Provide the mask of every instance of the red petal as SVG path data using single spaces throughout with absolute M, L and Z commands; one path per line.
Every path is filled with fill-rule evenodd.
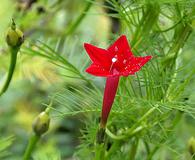
M 140 68 L 146 64 L 152 57 L 153 56 L 146 56 L 144 57 L 134 57 L 135 61 L 135 65 L 136 63 Z
M 125 58 L 132 56 L 132 53 L 130 47 L 128 43 L 128 41 L 125 35 L 123 35 L 117 39 L 108 49 L 109 53 L 113 56 L 118 55 L 123 56 Z
M 109 68 L 111 64 L 111 58 L 109 58 L 109 55 L 107 50 L 99 48 L 90 44 L 85 43 L 84 46 L 84 47 L 88 54 L 90 58 L 94 63 L 102 66 L 106 68 Z
M 144 57 L 132 57 L 129 62 L 129 63 L 125 68 L 125 69 L 121 74 L 121 75 L 126 76 L 131 75 L 140 70 L 142 67 L 143 66 L 153 57 L 151 56 L 146 56 Z
M 91 64 L 86 70 L 87 73 L 97 76 L 100 76 L 107 77 L 112 75 L 110 74 L 109 71 L 106 70 L 101 66 L 97 64 Z

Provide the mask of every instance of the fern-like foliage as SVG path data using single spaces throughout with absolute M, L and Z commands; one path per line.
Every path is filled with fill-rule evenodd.
M 9 148 L 12 144 L 14 139 L 14 137 L 12 136 L 8 136 L 10 137 L 3 137 L 5 138 L 1 137 L 0 140 L 0 159 L 2 159 L 8 157 L 10 155 Z

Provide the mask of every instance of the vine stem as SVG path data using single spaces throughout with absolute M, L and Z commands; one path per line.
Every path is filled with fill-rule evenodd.
M 134 160 L 136 155 L 137 150 L 139 141 L 139 139 L 135 139 L 135 140 L 132 145 L 130 155 L 129 159 L 130 157 L 130 160 Z
M 82 13 L 83 14 L 79 14 L 81 15 L 75 20 L 76 21 L 69 26 L 71 27 L 68 27 L 65 33 L 65 35 L 68 35 L 74 32 L 79 25 L 86 15 L 86 14 L 89 10 L 91 7 L 93 3 L 93 1 L 96 1 L 94 0 L 89 0 L 86 5 Z
M 41 137 L 35 134 L 33 134 L 30 138 L 28 145 L 23 157 L 23 160 L 29 160 L 32 153 L 36 145 L 40 138 Z
M 104 160 L 105 159 L 104 154 L 104 152 L 105 148 L 103 143 L 101 144 L 96 144 L 95 149 L 95 156 L 94 160 Z
M 140 119 L 130 128 L 122 135 L 116 135 L 111 132 L 107 127 L 106 130 L 106 134 L 113 139 L 118 140 L 123 140 L 127 138 L 131 137 L 142 130 L 143 128 L 144 130 L 144 126 L 139 125 L 142 123 L 140 122 L 142 122 L 152 113 L 156 110 L 156 107 L 153 107 L 147 111 L 141 118 L 142 119 Z
M 111 147 L 106 155 L 106 160 L 110 160 L 112 154 L 116 152 L 119 148 L 120 146 L 123 142 L 118 140 L 115 140 Z
M 0 96 L 7 90 L 12 79 L 16 64 L 17 58 L 17 54 L 19 50 L 19 47 L 14 47 L 16 48 L 10 48 L 11 53 L 10 64 L 8 74 L 5 82 L 1 90 L 0 95 Z

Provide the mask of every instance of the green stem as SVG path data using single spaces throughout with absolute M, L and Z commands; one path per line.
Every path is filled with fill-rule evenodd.
M 143 15 L 141 20 L 139 24 L 139 27 L 137 27 L 134 33 L 133 40 L 132 39 L 131 44 L 132 48 L 136 48 L 141 42 L 145 37 L 146 39 L 151 31 L 152 31 L 153 27 L 157 22 L 159 15 L 160 11 L 160 7 L 159 7 L 158 3 L 153 3 L 155 4 L 149 3 L 146 5 L 146 9 L 145 13 L 143 10 Z
M 116 153 L 117 149 L 118 151 L 122 143 L 122 141 L 117 140 L 116 139 L 113 143 L 106 156 L 106 160 L 110 160 L 111 159 L 110 156 L 114 153 Z
M 104 153 L 105 148 L 103 143 L 101 144 L 96 144 L 95 149 L 95 159 L 93 160 L 104 160 L 105 155 L 104 157 L 104 155 L 105 151 Z
M 174 54 L 174 58 L 176 59 L 179 51 L 182 47 L 183 49 L 183 47 L 185 43 L 189 37 L 189 36 L 192 32 L 192 29 L 190 25 L 189 24 L 185 24 L 185 26 L 181 26 L 180 30 L 179 31 L 175 33 L 175 35 L 176 33 L 175 38 L 176 36 L 175 41 L 173 45 L 169 51 L 170 55 L 171 53 Z
M 71 24 L 69 28 L 66 30 L 65 35 L 68 35 L 74 32 L 79 25 L 86 15 L 86 14 L 89 10 L 91 7 L 93 3 L 93 1 L 96 1 L 94 0 L 89 0 L 86 5 L 84 10 L 83 10 L 81 15 L 80 13 L 80 15 L 76 20 L 75 22 Z
M 143 141 L 147 154 L 148 156 L 150 153 L 150 148 L 149 144 L 145 141 Z
M 1 96 L 5 91 L 6 93 L 6 89 L 7 90 L 12 79 L 13 74 L 15 69 L 17 58 L 17 54 L 19 50 L 19 48 L 10 48 L 11 53 L 10 64 L 8 74 L 5 82 L 1 90 L 0 95 Z
M 136 153 L 137 151 L 139 139 L 135 139 L 135 142 L 134 140 L 133 144 L 131 148 L 130 157 L 129 156 L 130 160 L 134 160 L 135 158 Z
M 136 126 L 142 127 L 138 125 L 142 124 L 140 123 L 142 122 L 152 113 L 156 110 L 156 107 L 153 107 L 147 111 L 133 126 L 128 130 L 127 131 L 127 135 L 131 135 L 131 133 L 138 127 Z
M 168 59 L 172 58 L 172 62 L 168 65 L 166 66 L 167 70 L 173 70 L 171 71 L 176 73 L 174 73 L 171 77 L 171 81 L 167 87 L 166 91 L 165 96 L 164 98 L 170 101 L 172 100 L 171 94 L 170 96 L 172 89 L 173 91 L 174 84 L 177 74 L 176 69 L 177 71 L 176 60 L 178 56 L 178 52 L 179 54 L 180 49 L 182 49 L 185 44 L 185 43 L 189 37 L 192 32 L 192 29 L 189 24 L 185 24 L 185 26 L 184 27 L 182 23 L 179 27 L 179 31 L 175 31 L 175 35 L 174 42 L 172 46 L 169 50 L 168 52 L 168 56 L 166 57 L 170 57 Z
M 151 160 L 154 154 L 158 151 L 159 147 L 160 146 L 156 146 L 150 153 L 147 157 L 147 159 L 145 160 Z
M 30 160 L 31 155 L 36 145 L 40 138 L 40 136 L 33 134 L 30 138 L 29 142 L 24 154 L 23 159 L 24 160 Z
M 131 137 L 142 130 L 142 129 L 146 128 L 144 126 L 140 125 L 148 116 L 156 110 L 156 107 L 153 107 L 147 111 L 141 118 L 142 119 L 140 119 L 130 128 L 122 135 L 114 135 L 111 131 L 110 133 L 109 129 L 106 129 L 106 134 L 113 139 L 118 140 L 123 140 Z

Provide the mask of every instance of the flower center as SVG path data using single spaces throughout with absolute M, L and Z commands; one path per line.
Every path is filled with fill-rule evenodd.
M 109 72 L 111 72 L 113 70 L 113 66 L 116 61 L 118 60 L 117 55 L 116 55 L 111 59 L 112 63 L 113 64 L 111 64 Z

